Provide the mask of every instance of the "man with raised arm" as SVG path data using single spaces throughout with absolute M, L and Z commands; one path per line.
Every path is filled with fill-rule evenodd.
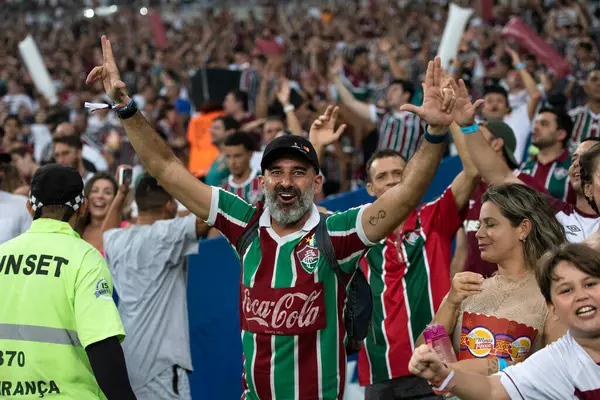
M 473 125 L 469 127 L 462 127 L 470 154 L 485 183 L 494 185 L 508 183 L 514 183 L 527 184 L 539 190 L 544 190 L 539 187 L 539 182 L 535 182 L 538 186 L 534 186 L 525 179 L 522 172 L 514 171 L 495 153 L 488 138 L 492 129 L 490 125 Z M 600 219 L 588 203 L 582 189 L 579 176 L 575 176 L 578 172 L 578 163 L 569 169 L 569 176 L 576 194 L 576 205 L 569 204 L 559 199 L 548 196 L 549 203 L 555 210 L 557 219 L 564 226 L 567 240 L 572 243 L 577 243 L 581 242 L 597 231 L 600 226 Z M 564 130 L 564 128 L 559 129 L 558 113 L 550 109 L 543 109 L 539 117 L 543 119 L 555 130 Z M 582 151 L 589 149 L 594 144 L 583 142 L 573 156 L 578 158 Z
M 260 184 L 266 203 L 259 202 L 255 208 L 231 193 L 201 183 L 190 174 L 138 111 L 134 102 L 128 97 L 114 60 L 109 40 L 102 36 L 103 65 L 95 67 L 88 76 L 87 84 L 101 80 L 108 95 L 116 103 L 115 108 L 137 153 L 149 171 L 166 190 L 195 214 L 220 230 L 235 247 L 247 227 L 259 221 L 259 234 L 240 257 L 242 264 L 240 291 L 242 338 L 244 354 L 243 399 L 254 400 L 270 398 L 335 400 L 343 397 L 346 364 L 345 329 L 342 316 L 346 290 L 314 244 L 314 232 L 321 218 L 314 203 L 314 196 L 321 191 L 323 183 L 317 156 L 312 144 L 304 138 L 287 135 L 273 140 L 265 149 L 261 164 L 262 174 Z M 406 105 L 404 110 L 417 113 L 431 125 L 421 148 L 407 166 L 403 184 L 389 190 L 373 203 L 330 216 L 326 220 L 326 227 L 335 248 L 335 256 L 347 284 L 366 248 L 388 235 L 421 201 L 436 171 L 442 156 L 455 100 L 453 89 L 441 87 L 442 71 L 439 59 L 429 63 L 424 88 L 424 101 L 421 107 Z M 337 141 L 345 126 L 334 129 L 338 110 L 328 106 L 328 110 L 313 123 L 310 135 Z

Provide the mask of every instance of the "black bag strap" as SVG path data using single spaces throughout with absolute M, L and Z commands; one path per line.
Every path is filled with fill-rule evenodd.
M 254 240 L 258 235 L 259 227 L 259 222 L 260 218 L 254 218 L 254 222 L 252 220 L 240 237 L 237 242 L 236 249 L 238 253 L 241 262 L 243 259 L 243 257 L 248 248 Z
M 320 220 L 316 228 L 315 239 L 317 248 L 321 251 L 324 256 L 326 261 L 333 270 L 341 284 L 346 287 L 341 270 L 335 255 L 335 250 L 327 229 L 326 221 L 329 215 L 320 212 Z

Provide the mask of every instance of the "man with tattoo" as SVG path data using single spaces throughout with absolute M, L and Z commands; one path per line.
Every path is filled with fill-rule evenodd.
M 235 248 L 248 225 L 259 223 L 259 234 L 240 257 L 242 264 L 240 292 L 242 336 L 244 356 L 243 399 L 254 400 L 261 398 L 314 399 L 332 400 L 342 398 L 345 384 L 346 357 L 344 344 L 345 332 L 342 315 L 344 305 L 345 289 L 316 247 L 313 236 L 320 217 L 313 199 L 322 189 L 323 182 L 315 149 L 309 141 L 297 136 L 284 136 L 272 141 L 265 149 L 261 163 L 260 187 L 266 198 L 253 207 L 238 197 L 219 188 L 206 185 L 192 176 L 138 111 L 134 101 L 129 98 L 113 57 L 110 40 L 102 36 L 103 64 L 94 68 L 87 78 L 88 85 L 101 80 L 123 124 L 131 143 L 149 171 L 167 191 L 200 218 L 219 229 Z M 429 63 L 424 86 L 424 101 L 421 107 L 405 105 L 403 110 L 416 113 L 430 125 L 420 148 L 406 167 L 403 184 L 390 189 L 372 204 L 329 216 L 326 223 L 340 268 L 349 280 L 365 250 L 391 233 L 420 202 L 433 178 L 442 156 L 456 98 L 451 88 L 442 88 L 442 69 L 439 57 Z M 331 142 L 338 139 L 346 126 L 334 129 L 338 110 L 328 106 L 327 111 L 312 124 L 310 135 Z
M 414 376 L 408 371 L 408 363 L 415 346 L 415 341 L 435 314 L 443 298 L 450 289 L 450 262 L 452 254 L 452 240 L 462 223 L 469 199 L 477 184 L 478 171 L 471 162 L 462 132 L 452 123 L 451 132 L 463 165 L 463 170 L 439 198 L 412 211 L 393 232 L 372 247 L 361 261 L 361 265 L 371 286 L 374 305 L 372 324 L 373 330 L 367 337 L 359 355 L 358 367 L 359 383 L 366 387 L 364 400 L 427 399 L 438 399 L 425 379 Z M 379 198 L 392 189 L 403 184 L 403 174 L 406 164 L 400 153 L 390 149 L 376 151 L 367 164 L 367 190 L 371 195 Z M 460 123 L 472 123 L 477 105 L 471 106 L 467 92 L 458 91 L 453 118 Z

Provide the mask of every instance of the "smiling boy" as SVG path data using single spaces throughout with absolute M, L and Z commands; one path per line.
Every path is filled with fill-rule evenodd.
M 540 259 L 536 273 L 538 284 L 552 314 L 568 327 L 568 333 L 555 342 L 534 354 L 522 363 L 502 369 L 498 374 L 484 378 L 478 375 L 455 370 L 442 362 L 434 351 L 425 345 L 416 349 L 408 367 L 412 373 L 427 379 L 440 389 L 448 391 L 464 400 L 487 399 L 493 400 L 526 399 L 530 400 L 545 399 L 600 399 L 600 315 L 597 310 L 600 305 L 600 253 L 582 244 L 565 244 L 546 254 Z

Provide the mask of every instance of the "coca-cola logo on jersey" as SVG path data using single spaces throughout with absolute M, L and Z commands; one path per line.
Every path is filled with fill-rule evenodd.
M 290 288 L 283 288 L 247 287 L 242 284 L 242 328 L 250 332 L 281 335 L 296 335 L 311 332 L 325 328 L 326 324 L 325 303 L 322 283 L 312 283 Z

